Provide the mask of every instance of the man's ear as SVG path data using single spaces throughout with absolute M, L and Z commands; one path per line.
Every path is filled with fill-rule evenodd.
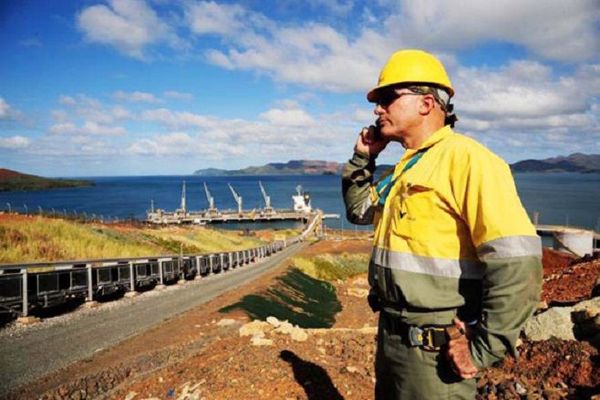
M 419 109 L 420 114 L 423 115 L 428 115 L 435 108 L 435 104 L 436 102 L 433 96 L 434 95 L 423 95 L 425 96 L 421 96 L 421 101 Z

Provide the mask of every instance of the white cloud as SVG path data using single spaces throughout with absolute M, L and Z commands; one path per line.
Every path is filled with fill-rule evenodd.
M 76 100 L 72 97 L 70 96 L 66 96 L 62 95 L 64 96 L 60 96 L 59 101 L 62 104 L 68 106 L 73 106 L 77 104 Z
M 295 108 L 296 109 L 281 109 L 273 108 L 259 115 L 260 117 L 272 124 L 282 126 L 309 126 L 315 123 L 314 119 L 307 113 L 303 110 Z
M 159 103 L 160 100 L 150 93 L 143 92 L 137 91 L 130 92 L 126 92 L 119 90 L 114 93 L 114 97 L 119 100 L 127 101 L 132 102 L 155 103 Z
M 212 48 L 204 52 L 205 58 L 211 63 L 229 69 L 241 69 L 267 72 L 279 81 L 297 83 L 332 91 L 364 90 L 374 84 L 381 64 L 395 46 L 375 31 L 363 29 L 355 40 L 351 41 L 338 31 L 327 25 L 309 22 L 303 26 L 291 27 L 282 26 L 260 14 L 235 6 L 210 2 L 202 2 L 188 8 L 187 17 L 190 28 L 196 35 L 216 34 L 229 41 L 229 46 L 225 50 Z M 329 2 L 334 6 L 338 2 Z
M 462 0 L 460 4 L 439 0 L 426 0 L 422 3 L 405 1 L 386 5 L 374 29 L 358 22 L 351 38 L 330 26 L 309 21 L 297 26 L 286 26 L 255 12 L 235 6 L 202 2 L 196 6 L 197 13 L 188 12 L 188 21 L 193 32 L 199 35 L 210 33 L 224 38 L 225 47 L 204 50 L 206 61 L 230 70 L 250 70 L 268 73 L 279 81 L 300 84 L 331 91 L 366 91 L 375 83 L 380 67 L 394 50 L 405 47 L 422 47 L 434 51 L 451 67 L 454 62 L 453 52 L 488 43 L 506 43 L 520 45 L 548 59 L 573 62 L 595 57 L 600 51 L 600 37 L 597 26 L 600 13 L 596 0 L 577 0 L 566 3 L 561 0 L 548 0 L 542 7 L 535 1 L 501 0 L 492 5 L 476 0 Z M 220 28 L 212 27 L 214 21 L 223 21 Z M 335 6 L 336 1 L 324 1 Z
M 193 100 L 194 96 L 190 93 L 181 92 L 175 91 L 165 91 L 163 94 L 165 97 L 177 100 L 181 100 L 186 101 Z
M 78 126 L 72 122 L 60 123 L 52 125 L 49 129 L 49 133 L 56 135 L 81 135 L 86 136 L 90 135 L 109 136 L 119 136 L 126 135 L 127 131 L 123 127 L 115 126 L 106 126 L 93 121 L 85 121 L 82 126 Z
M 188 112 L 175 112 L 165 108 L 161 108 L 159 109 L 147 110 L 141 113 L 141 119 L 147 121 L 159 123 L 171 128 L 195 127 L 198 128 L 211 128 L 217 126 L 219 122 L 214 118 Z
M 17 136 L 8 137 L 4 138 L 0 136 L 0 148 L 11 149 L 23 149 L 28 147 L 31 143 L 31 139 L 22 136 L 16 135 Z
M 243 19 L 247 12 L 241 6 L 233 4 L 220 4 L 210 1 L 206 2 L 202 1 L 195 3 L 189 3 L 186 11 L 186 15 L 191 31 L 197 34 L 218 34 L 226 36 L 233 36 L 244 28 Z
M 1 96 L 0 99 L 0 120 L 3 119 L 7 119 L 11 117 L 11 107 Z
M 461 113 L 471 122 L 470 129 L 488 129 L 491 123 L 507 127 L 527 129 L 534 128 L 538 129 L 560 127 L 576 127 L 593 126 L 592 109 L 594 98 L 600 95 L 600 78 L 581 79 L 581 75 L 588 75 L 590 71 L 594 71 L 598 66 L 583 66 L 572 75 L 558 77 L 547 67 L 539 63 L 530 61 L 516 61 L 498 69 L 480 68 L 458 68 L 454 85 L 457 92 L 455 103 L 460 118 Z
M 141 139 L 131 144 L 126 150 L 129 154 L 148 156 L 157 156 L 190 155 L 196 157 L 200 156 L 206 159 L 222 159 L 233 156 L 239 156 L 244 154 L 245 150 L 244 146 L 225 142 L 211 142 L 207 145 L 206 140 L 200 136 L 193 137 L 185 132 L 173 132 L 163 135 L 156 135 L 150 138 Z
M 51 134 L 64 135 L 75 133 L 77 129 L 76 125 L 70 122 L 66 122 L 62 123 L 58 123 L 53 125 L 48 129 Z
M 145 58 L 144 48 L 149 45 L 161 42 L 167 42 L 176 47 L 178 40 L 169 26 L 159 18 L 156 12 L 146 4 L 145 0 L 110 0 L 110 6 L 102 5 L 95 5 L 85 8 L 77 17 L 78 26 L 88 41 L 113 46 L 122 53 L 131 57 L 141 59 Z
M 579 61 L 594 58 L 600 51 L 600 38 L 597 24 L 600 17 L 600 10 L 597 0 L 574 0 L 566 2 L 562 0 L 545 0 L 542 5 L 536 1 L 508 0 L 497 0 L 492 3 L 475 0 L 462 0 L 458 3 L 441 0 L 425 0 L 418 2 L 403 0 L 400 6 L 400 12 L 386 19 L 385 25 L 395 37 L 399 38 L 413 46 L 442 50 L 450 50 L 465 49 L 486 41 L 505 42 L 522 45 L 545 58 L 569 62 Z
M 344 16 L 348 14 L 352 9 L 354 5 L 353 1 L 335 0 L 308 0 L 308 4 L 312 7 L 316 9 L 321 11 L 325 9 L 337 16 Z

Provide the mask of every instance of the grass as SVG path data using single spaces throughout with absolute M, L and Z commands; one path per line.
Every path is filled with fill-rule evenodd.
M 292 259 L 293 268 L 289 270 L 285 276 L 277 279 L 276 283 L 263 292 L 245 296 L 239 302 L 219 310 L 224 313 L 237 309 L 244 311 L 251 319 L 265 320 L 269 316 L 273 316 L 281 320 L 285 320 L 304 328 L 330 328 L 335 321 L 335 316 L 342 308 L 331 281 L 343 280 L 368 271 L 369 254 L 360 253 L 356 254 L 344 253 L 340 255 L 325 254 L 312 257 L 297 257 Z
M 343 280 L 368 271 L 369 254 L 360 253 L 355 254 L 344 253 L 340 255 L 324 254 L 309 258 L 301 257 L 297 257 L 293 259 L 294 265 L 306 274 L 316 279 L 327 281 Z
M 44 217 L 32 217 L 12 215 L 0 215 L 0 263 L 37 262 L 101 258 L 138 257 L 172 254 L 178 254 L 182 249 L 184 253 L 199 253 L 238 250 L 257 246 L 266 243 L 256 236 L 241 236 L 237 231 L 222 231 L 204 227 L 189 226 L 183 227 L 140 228 L 124 225 L 117 226 L 100 224 L 86 224 L 78 222 Z
M 220 312 L 225 313 L 236 309 L 240 309 L 253 319 L 265 320 L 269 316 L 273 316 L 280 320 L 287 320 L 291 323 L 304 328 L 327 328 L 332 326 L 335 321 L 335 314 L 343 309 L 336 295 L 335 289 L 330 283 L 315 279 L 296 268 L 291 268 L 286 275 L 277 279 L 277 283 L 264 294 L 255 294 L 244 296 L 241 301 L 221 309 Z

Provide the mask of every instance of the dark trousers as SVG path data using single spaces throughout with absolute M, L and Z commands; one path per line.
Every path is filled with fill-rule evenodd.
M 476 392 L 476 379 L 463 380 L 453 372 L 448 361 L 445 356 L 445 348 L 438 352 L 429 352 L 417 347 L 411 347 L 407 345 L 406 339 L 391 331 L 383 319 L 386 318 L 384 313 L 380 313 L 375 364 L 376 381 L 375 390 L 375 400 L 414 400 L 421 399 L 425 400 L 438 399 L 474 399 Z

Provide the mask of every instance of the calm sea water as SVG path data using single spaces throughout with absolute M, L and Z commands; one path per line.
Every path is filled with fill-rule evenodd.
M 156 208 L 171 210 L 179 208 L 182 182 L 187 182 L 187 210 L 201 210 L 208 207 L 202 182 L 207 182 L 218 209 L 236 209 L 236 204 L 226 183 L 231 184 L 243 198 L 244 209 L 262 208 L 264 204 L 257 181 L 262 182 L 271 198 L 272 206 L 276 208 L 291 208 L 296 186 L 300 185 L 311 195 L 313 207 L 319 208 L 328 213 L 344 214 L 340 180 L 339 176 L 324 175 L 320 176 L 255 176 L 233 177 L 167 176 L 99 177 L 86 178 L 96 182 L 95 187 L 62 189 L 32 192 L 0 192 L 0 208 L 37 213 L 41 207 L 43 212 L 70 213 L 84 213 L 109 220 L 116 218 L 120 219 L 133 217 L 143 219 L 153 200 Z M 586 227 L 600 231 L 600 174 L 557 173 L 551 174 L 524 173 L 514 175 L 523 204 L 531 216 L 537 210 L 540 223 Z M 336 228 L 352 228 L 343 218 L 338 220 L 328 220 L 326 225 Z M 270 226 L 282 227 L 290 225 L 278 223 Z M 253 224 L 252 229 L 259 227 Z

